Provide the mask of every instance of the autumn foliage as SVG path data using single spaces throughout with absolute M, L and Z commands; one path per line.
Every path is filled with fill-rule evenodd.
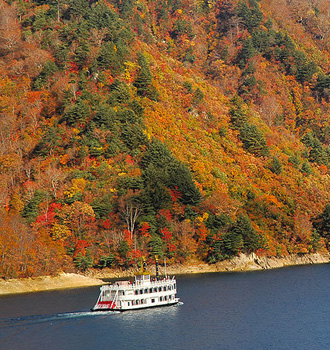
M 161 262 L 166 258 L 168 263 L 198 259 L 212 263 L 244 253 L 275 256 L 328 250 L 330 239 L 329 203 L 330 127 L 329 2 L 324 0 L 279 0 L 123 1 L 114 0 L 90 1 L 0 1 L 0 276 L 5 278 L 50 274 L 65 270 L 137 265 L 143 257 L 149 263 L 157 255 Z

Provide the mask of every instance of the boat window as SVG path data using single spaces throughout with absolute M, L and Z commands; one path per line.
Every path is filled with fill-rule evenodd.
M 138 295 L 138 290 L 135 290 L 135 295 Z
M 151 299 L 151 302 L 154 303 L 155 303 L 155 299 Z
M 150 287 L 149 292 L 152 293 L 152 288 L 151 289 Z
M 164 290 L 165 291 L 167 291 L 167 287 L 165 285 Z
M 108 291 L 104 291 L 103 294 L 103 296 L 107 297 L 110 296 L 111 292 L 107 290 Z
M 143 290 L 141 288 L 140 293 L 141 294 L 143 294 Z
M 145 289 L 144 292 L 145 294 L 148 293 L 148 289 Z

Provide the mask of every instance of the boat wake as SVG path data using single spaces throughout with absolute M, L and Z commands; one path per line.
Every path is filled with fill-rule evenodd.
M 88 312 L 74 312 L 62 313 L 50 315 L 36 315 L 19 317 L 19 318 L 0 319 L 0 329 L 3 328 L 11 327 L 24 326 L 42 323 L 47 322 L 54 322 L 63 320 L 83 318 L 90 317 L 94 317 L 114 315 L 121 312 L 117 311 L 96 311 L 92 312 L 90 311 Z

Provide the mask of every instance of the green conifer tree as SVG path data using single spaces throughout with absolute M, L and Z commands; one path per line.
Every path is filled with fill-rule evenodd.
M 256 232 L 251 223 L 251 220 L 246 216 L 242 214 L 240 214 L 237 219 L 237 220 L 232 229 L 232 232 L 236 234 L 237 236 L 241 236 L 243 241 L 243 251 L 247 253 L 250 253 L 259 249 L 263 247 L 263 243 L 262 240 Z
M 282 165 L 279 159 L 277 158 L 279 157 L 274 156 L 272 159 L 271 166 L 270 168 L 273 173 L 278 175 L 281 174 L 282 170 Z
M 235 95 L 231 100 L 232 107 L 231 107 L 229 111 L 230 119 L 231 122 L 234 127 L 235 128 L 239 129 L 246 123 L 248 118 L 247 117 L 246 110 L 245 112 L 244 107 L 243 100 L 237 95 Z
M 136 77 L 134 81 L 134 85 L 137 89 L 137 93 L 138 95 L 147 97 L 152 100 L 157 100 L 158 98 L 158 94 L 152 82 L 152 75 L 149 68 L 147 61 L 144 55 L 140 53 L 139 52 L 138 59 L 139 69 Z
M 327 203 L 325 207 L 323 212 L 317 217 L 313 220 L 313 224 L 317 231 L 322 237 L 326 237 L 328 240 L 330 237 L 330 203 Z
M 269 152 L 266 141 L 261 131 L 255 125 L 247 123 L 246 122 L 240 130 L 240 137 L 243 143 L 244 148 L 253 154 L 257 156 L 266 156 L 270 153 Z

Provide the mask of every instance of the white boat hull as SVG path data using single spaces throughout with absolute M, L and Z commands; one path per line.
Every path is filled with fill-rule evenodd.
M 174 305 L 179 303 L 180 299 L 178 298 L 177 298 L 173 301 L 165 303 L 161 303 L 149 305 L 137 305 L 126 308 L 109 308 L 111 307 L 94 308 L 98 306 L 95 306 L 91 311 L 115 311 L 122 312 L 126 311 L 143 309 L 157 307 L 169 306 Z
M 176 298 L 176 281 L 174 277 L 173 278 L 155 279 L 151 280 L 149 275 L 142 275 L 137 277 L 136 275 L 135 282 L 131 283 L 130 281 L 120 281 L 109 285 L 101 286 L 99 298 L 91 311 L 124 311 L 141 309 L 164 306 L 173 305 L 179 302 L 179 298 Z

